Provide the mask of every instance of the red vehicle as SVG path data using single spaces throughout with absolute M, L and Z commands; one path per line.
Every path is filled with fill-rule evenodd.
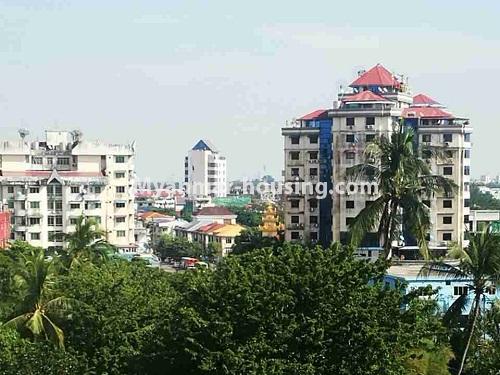
M 186 257 L 182 257 L 181 260 L 181 265 L 180 263 L 181 268 L 185 268 L 185 269 L 193 267 L 195 267 L 195 265 L 198 261 L 198 259 L 196 258 Z

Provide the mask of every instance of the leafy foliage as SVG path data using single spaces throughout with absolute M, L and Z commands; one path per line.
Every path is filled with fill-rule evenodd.
M 478 186 L 474 184 L 471 184 L 470 189 L 471 209 L 481 209 L 500 210 L 500 200 L 496 199 L 488 192 L 485 193 L 481 192 Z
M 178 237 L 173 237 L 165 233 L 160 239 L 157 246 L 157 252 L 161 258 L 170 258 L 179 259 L 182 257 L 199 257 L 203 252 L 202 247 L 199 243 L 195 241 L 191 242 L 184 238 Z

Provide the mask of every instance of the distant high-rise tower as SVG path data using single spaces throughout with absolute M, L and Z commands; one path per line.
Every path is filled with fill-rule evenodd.
M 192 149 L 188 151 L 188 155 L 185 158 L 185 181 L 189 198 L 208 197 L 225 197 L 227 193 L 226 164 L 226 158 L 222 156 L 212 143 L 207 140 L 200 140 Z

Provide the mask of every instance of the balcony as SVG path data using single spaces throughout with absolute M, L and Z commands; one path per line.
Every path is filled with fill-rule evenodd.
M 304 161 L 300 159 L 288 159 L 286 162 L 287 165 L 290 166 L 302 166 L 304 165 Z
M 26 225 L 24 224 L 15 224 L 14 227 L 14 231 L 17 232 L 25 232 L 26 230 Z
M 303 230 L 304 228 L 304 224 L 302 223 L 291 223 L 287 225 L 287 229 L 290 230 Z
M 42 213 L 40 209 L 38 208 L 29 208 L 27 211 L 27 215 L 33 217 L 42 217 Z

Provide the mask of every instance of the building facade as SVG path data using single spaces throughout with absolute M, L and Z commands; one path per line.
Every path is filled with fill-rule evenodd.
M 96 220 L 105 234 L 106 240 L 119 247 L 127 247 L 134 243 L 134 192 L 135 170 L 135 145 L 113 145 L 100 142 L 82 140 L 80 132 L 58 131 L 47 130 L 43 141 L 29 141 L 25 138 L 27 134 L 22 133 L 19 140 L 0 142 L 0 198 L 11 214 L 12 231 L 11 240 L 24 240 L 35 246 L 58 249 L 64 246 L 61 234 L 73 231 L 77 220 L 81 216 L 90 217 Z
M 318 110 L 298 119 L 281 130 L 284 137 L 285 165 L 284 175 L 285 181 L 303 181 L 314 184 L 319 181 L 327 183 L 329 195 L 318 201 L 317 191 L 310 194 L 306 191 L 293 191 L 285 195 L 285 239 L 328 244 L 333 240 L 347 243 L 349 239 L 349 225 L 363 208 L 378 197 L 373 186 L 358 186 L 358 191 L 352 192 L 338 184 L 346 183 L 346 169 L 365 161 L 365 148 L 375 137 L 390 136 L 399 122 L 413 128 L 417 135 L 417 146 L 435 146 L 445 150 L 445 158 L 435 158 L 427 160 L 433 173 L 446 176 L 458 185 L 457 192 L 449 196 L 437 195 L 427 203 L 431 210 L 432 228 L 429 234 L 430 246 L 441 246 L 453 241 L 462 242 L 469 216 L 470 137 L 472 130 L 467 119 L 456 116 L 445 110 L 443 106 L 425 95 L 412 95 L 404 76 L 397 77 L 379 64 L 367 71 L 361 71 L 348 88 L 339 93 L 331 109 Z M 378 233 L 368 233 L 363 242 L 362 247 L 375 248 L 380 246 Z M 398 245 L 414 245 L 414 240 L 408 237 L 400 240 Z
M 188 153 L 185 159 L 184 168 L 185 166 L 185 180 L 188 197 L 192 199 L 204 197 L 225 197 L 227 194 L 226 158 L 222 156 L 212 143 L 207 140 L 200 140 Z

